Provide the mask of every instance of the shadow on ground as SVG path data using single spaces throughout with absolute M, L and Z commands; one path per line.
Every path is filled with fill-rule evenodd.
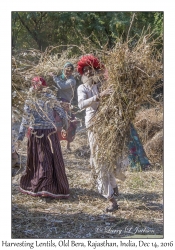
M 27 199 L 27 202 L 22 204 L 17 203 L 14 198 L 12 206 L 12 238 L 28 238 L 57 239 L 61 238 L 74 239 L 105 238 L 121 238 L 125 237 L 130 238 L 155 238 L 163 236 L 163 228 L 162 221 L 158 222 L 147 218 L 144 220 L 126 219 L 121 216 L 121 210 L 125 213 L 125 208 L 123 207 L 114 213 L 107 213 L 101 210 L 96 214 L 85 212 L 85 209 L 79 207 L 82 200 L 85 207 L 87 203 L 90 207 L 96 201 L 104 203 L 105 199 L 95 191 L 78 188 L 72 188 L 70 194 L 70 199 L 66 200 L 49 200 L 36 197 L 32 197 L 22 194 L 17 191 L 13 192 L 14 196 L 18 196 L 18 199 Z M 143 193 L 145 194 L 136 195 L 126 194 L 121 194 L 121 199 L 125 198 L 135 200 L 142 199 L 142 197 L 146 197 L 150 198 L 150 194 Z M 148 209 L 147 198 L 145 204 L 146 209 Z M 154 204 L 157 208 L 160 208 L 160 204 Z M 144 206 L 140 208 L 136 208 L 141 210 L 144 209 Z M 126 211 L 127 213 L 131 211 Z

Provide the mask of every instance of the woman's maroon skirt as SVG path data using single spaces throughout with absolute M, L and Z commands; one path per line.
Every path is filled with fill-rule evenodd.
M 29 194 L 33 196 L 37 196 L 50 197 L 58 199 L 69 198 L 69 186 L 66 174 L 65 169 L 59 138 L 57 133 L 53 133 L 56 129 L 35 129 L 36 135 L 31 132 L 28 139 L 27 152 L 27 163 L 26 170 L 20 180 L 20 191 L 24 193 Z M 49 142 L 48 136 L 51 133 Z M 41 135 L 41 138 L 37 137 Z

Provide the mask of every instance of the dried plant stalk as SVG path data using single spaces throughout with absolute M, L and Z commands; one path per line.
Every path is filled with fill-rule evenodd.
M 130 126 L 134 121 L 137 111 L 143 103 L 148 102 L 155 104 L 155 102 L 152 98 L 156 82 L 162 78 L 163 72 L 161 52 L 156 51 L 155 46 L 156 41 L 148 42 L 151 36 L 143 36 L 133 48 L 129 48 L 128 43 L 117 43 L 115 47 L 109 53 L 105 55 L 104 59 L 109 78 L 102 85 L 102 90 L 108 88 L 112 88 L 113 92 L 111 95 L 100 100 L 100 104 L 95 116 L 93 117 L 90 129 L 94 131 L 96 144 L 94 147 L 98 148 L 97 155 L 98 153 L 98 162 L 106 162 L 108 168 L 115 168 L 117 160 L 123 158 L 127 151 L 127 145 L 130 135 Z

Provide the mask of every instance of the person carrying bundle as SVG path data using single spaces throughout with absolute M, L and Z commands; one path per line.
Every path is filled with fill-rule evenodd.
M 58 100 L 62 103 L 62 106 L 67 113 L 69 117 L 69 125 L 67 133 L 67 135 L 64 139 L 63 136 L 62 138 L 61 131 L 58 131 L 58 135 L 60 140 L 66 140 L 67 142 L 67 150 L 71 151 L 70 144 L 73 140 L 74 140 L 76 131 L 77 125 L 76 119 L 74 115 L 71 111 L 71 102 L 74 96 L 75 87 L 76 85 L 76 81 L 72 74 L 74 70 L 74 65 L 69 62 L 67 62 L 64 66 L 62 73 L 60 76 L 56 76 L 51 72 L 48 74 L 53 77 L 53 81 L 55 82 L 58 89 L 57 96 Z M 60 120 L 56 113 L 55 114 L 54 113 L 56 121 L 60 121 Z
M 28 139 L 27 146 L 27 162 L 26 169 L 20 180 L 20 192 L 34 196 L 48 197 L 58 199 L 69 198 L 69 186 L 67 178 L 59 139 L 57 133 L 57 124 L 55 121 L 53 114 L 53 109 L 60 116 L 63 121 L 63 135 L 68 126 L 67 115 L 60 105 L 55 96 L 54 96 L 46 89 L 47 85 L 44 79 L 40 77 L 34 77 L 32 80 L 32 87 L 30 90 L 30 95 L 24 106 L 24 114 L 19 131 L 18 140 L 19 146 L 25 135 L 26 128 L 29 127 L 27 135 Z
M 100 89 L 101 82 L 99 81 L 101 73 L 104 73 L 104 67 L 97 58 L 92 55 L 85 55 L 79 60 L 77 65 L 77 69 L 80 75 L 82 75 L 82 80 L 83 84 L 80 85 L 77 90 L 78 98 L 78 105 L 80 109 L 86 109 L 85 124 L 88 131 L 88 137 L 90 148 L 91 155 L 90 158 L 90 163 L 92 170 L 94 167 L 98 176 L 97 179 L 97 184 L 98 190 L 103 196 L 109 200 L 109 205 L 106 209 L 107 212 L 111 212 L 118 209 L 118 205 L 115 198 L 118 194 L 118 188 L 115 176 L 110 172 L 106 172 L 106 166 L 104 165 L 99 166 L 96 159 L 97 155 L 96 152 L 97 148 L 94 148 L 95 140 L 94 135 L 94 131 L 88 128 L 91 126 L 91 119 L 95 114 L 97 110 L 99 103 L 99 99 L 109 95 L 112 93 L 112 89 L 107 89 L 100 93 L 99 89 Z
M 147 158 L 137 132 L 132 124 L 130 124 L 130 136 L 129 141 L 127 145 L 128 150 L 128 154 L 123 158 L 116 156 L 114 169 L 107 168 L 107 163 L 98 157 L 103 154 L 102 150 L 99 145 L 99 141 L 103 138 L 98 138 L 98 132 L 94 129 L 99 129 L 100 124 L 96 125 L 96 121 L 97 113 L 100 102 L 106 97 L 112 94 L 113 92 L 112 86 L 108 87 L 104 90 L 100 92 L 100 89 L 104 83 L 107 77 L 106 70 L 104 66 L 97 58 L 92 55 L 84 55 L 78 62 L 77 69 L 80 75 L 82 75 L 82 84 L 78 87 L 77 91 L 78 95 L 78 105 L 80 109 L 86 109 L 85 123 L 88 133 L 88 137 L 90 148 L 91 153 L 90 162 L 91 168 L 95 170 L 97 177 L 97 184 L 98 190 L 103 196 L 109 200 L 109 207 L 107 207 L 106 211 L 111 212 L 118 209 L 118 205 L 115 198 L 118 194 L 118 189 L 116 181 L 116 178 L 124 181 L 126 177 L 122 172 L 122 168 L 128 167 L 130 165 L 132 169 L 136 169 L 139 164 L 143 170 L 147 169 L 150 165 L 148 158 Z

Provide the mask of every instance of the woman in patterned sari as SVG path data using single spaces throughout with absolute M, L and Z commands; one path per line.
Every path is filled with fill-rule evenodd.
M 50 197 L 56 199 L 69 198 L 69 186 L 67 178 L 59 139 L 57 133 L 57 124 L 55 121 L 53 114 L 53 110 L 58 114 L 63 121 L 63 134 L 68 126 L 66 114 L 56 99 L 51 93 L 46 91 L 47 86 L 45 80 L 40 77 L 34 77 L 32 81 L 32 89 L 30 92 L 31 96 L 26 100 L 24 108 L 24 114 L 21 125 L 19 130 L 18 141 L 22 141 L 25 135 L 26 128 L 29 127 L 28 133 L 27 152 L 27 162 L 26 169 L 20 180 L 20 192 L 34 196 Z

